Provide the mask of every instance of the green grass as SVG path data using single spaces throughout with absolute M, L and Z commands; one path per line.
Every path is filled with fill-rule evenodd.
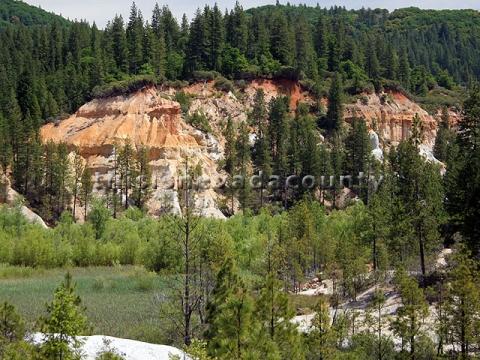
M 156 295 L 166 292 L 166 283 L 164 278 L 150 274 L 141 268 L 129 267 L 97 267 L 95 268 L 77 268 L 69 269 L 77 286 L 77 291 L 87 309 L 86 313 L 91 324 L 93 333 L 132 339 L 143 341 L 160 343 L 165 340 L 159 318 L 159 308 L 155 300 Z M 45 313 L 45 304 L 51 301 L 55 289 L 62 280 L 67 270 L 63 269 L 45 270 L 36 270 L 21 268 L 14 269 L 0 266 L 0 302 L 7 301 L 15 305 L 18 310 L 27 322 L 30 328 L 34 329 L 36 320 Z

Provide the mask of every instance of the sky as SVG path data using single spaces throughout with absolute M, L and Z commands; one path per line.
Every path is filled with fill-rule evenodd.
M 86 20 L 90 22 L 96 22 L 98 27 L 103 28 L 109 20 L 113 18 L 115 14 L 121 14 L 127 19 L 132 0 L 24 0 L 30 4 L 39 6 L 45 10 L 59 14 L 70 19 Z M 394 1 L 376 0 L 290 0 L 291 4 L 305 3 L 314 6 L 318 3 L 323 7 L 329 7 L 335 5 L 344 6 L 350 9 L 369 8 L 386 8 L 390 10 L 403 7 L 414 6 L 426 9 L 475 9 L 480 10 L 480 0 L 398 0 Z M 198 6 L 202 7 L 206 4 L 213 5 L 215 0 L 198 0 L 194 2 L 190 0 L 136 0 L 136 4 L 142 11 L 145 18 L 150 18 L 152 9 L 157 1 L 161 5 L 167 4 L 176 17 L 180 19 L 184 12 L 190 19 Z M 267 4 L 274 4 L 276 0 L 239 0 L 244 9 Z M 220 9 L 231 8 L 235 5 L 235 0 L 217 0 Z M 280 0 L 281 5 L 288 0 Z

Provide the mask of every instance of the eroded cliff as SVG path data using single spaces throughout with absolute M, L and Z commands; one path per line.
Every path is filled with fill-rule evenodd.
M 41 130 L 43 141 L 65 142 L 73 148 L 77 148 L 95 177 L 95 191 L 102 193 L 111 179 L 114 165 L 114 147 L 128 141 L 137 148 L 144 146 L 149 149 L 149 159 L 152 170 L 153 195 L 148 205 L 152 214 L 158 214 L 167 202 L 170 209 L 175 212 L 180 212 L 178 190 L 179 178 L 183 176 L 184 164 L 187 157 L 190 166 L 200 168 L 202 174 L 214 184 L 221 183 L 225 175 L 219 168 L 219 162 L 223 159 L 224 141 L 222 133 L 227 117 L 231 117 L 235 123 L 246 120 L 251 110 L 257 89 L 264 89 L 266 102 L 279 95 L 289 95 L 292 112 L 300 101 L 312 104 L 317 101 L 295 81 L 254 80 L 234 93 L 216 90 L 213 82 L 197 83 L 181 89 L 150 87 L 129 95 L 94 100 L 84 105 L 73 115 L 65 120 L 45 125 Z M 417 113 L 422 121 L 425 132 L 425 148 L 431 148 L 435 140 L 437 120 L 400 92 L 361 95 L 356 102 L 345 105 L 345 118 L 348 123 L 354 118 L 365 119 L 375 141 L 377 154 L 385 146 L 394 146 L 409 136 L 413 118 Z M 221 218 L 220 203 L 226 201 L 219 192 L 209 189 L 198 194 L 197 205 L 202 214 Z M 189 125 L 185 118 L 196 113 L 202 113 L 208 121 L 212 133 L 207 134 Z M 182 108 L 174 97 L 179 90 L 189 94 L 190 102 L 187 114 L 182 114 Z M 326 100 L 320 101 L 326 107 Z
M 80 108 L 74 115 L 62 121 L 45 125 L 41 130 L 41 135 L 44 141 L 63 142 L 78 150 L 79 154 L 84 158 L 94 177 L 95 183 L 94 190 L 100 194 L 106 192 L 113 175 L 115 157 L 114 148 L 129 142 L 137 148 L 144 147 L 149 148 L 149 161 L 152 171 L 153 194 L 148 205 L 151 213 L 155 216 L 162 209 L 167 208 L 176 213 L 180 212 L 178 196 L 178 188 L 180 177 L 184 175 L 184 164 L 187 158 L 191 167 L 201 166 L 203 176 L 218 182 L 223 175 L 217 171 L 217 163 L 222 153 L 213 135 L 205 134 L 189 125 L 183 120 L 179 103 L 162 96 L 155 88 L 151 87 L 129 95 L 91 101 Z M 198 202 L 201 206 L 201 214 L 217 217 L 224 217 L 216 205 L 218 198 L 214 192 L 208 190 L 198 194 Z

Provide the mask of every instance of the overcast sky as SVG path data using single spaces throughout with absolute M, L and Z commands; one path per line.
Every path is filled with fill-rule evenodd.
M 96 21 L 98 27 L 104 27 L 108 20 L 112 19 L 115 14 L 120 14 L 127 18 L 132 0 L 26 0 L 27 3 L 39 6 L 46 10 L 51 11 L 71 19 L 84 19 L 90 22 Z M 398 0 L 394 1 L 376 0 L 290 0 L 291 4 L 305 3 L 309 5 L 316 5 L 317 1 L 322 7 L 329 7 L 333 5 L 345 6 L 349 8 L 357 9 L 362 7 L 395 9 L 410 6 L 415 6 L 423 8 L 448 9 L 463 9 L 467 8 L 480 10 L 480 0 Z M 215 0 L 198 0 L 194 2 L 190 0 L 166 0 L 162 1 L 154 0 L 136 0 L 137 5 L 142 11 L 146 19 L 150 18 L 151 12 L 156 1 L 158 1 L 160 5 L 167 4 L 175 15 L 180 18 L 184 12 L 190 19 L 197 7 L 202 7 L 206 4 L 214 5 Z M 266 4 L 274 4 L 276 0 L 244 0 L 240 2 L 245 9 L 256 6 Z M 217 0 L 217 2 L 222 9 L 233 7 L 235 0 Z M 287 2 L 287 0 L 282 0 L 282 4 Z

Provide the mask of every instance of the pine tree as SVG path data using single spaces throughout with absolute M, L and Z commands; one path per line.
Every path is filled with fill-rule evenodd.
M 36 86 L 33 73 L 32 74 L 31 65 L 30 63 L 25 72 L 20 75 L 17 91 L 17 97 L 20 108 L 23 115 L 24 123 L 28 117 L 31 122 L 32 129 L 37 130 L 40 124 L 41 111 L 36 94 Z
M 264 197 L 264 187 L 266 182 L 272 173 L 271 166 L 271 161 L 270 145 L 268 133 L 268 127 L 267 110 L 265 104 L 265 97 L 263 89 L 258 89 L 255 95 L 254 102 L 252 111 L 249 115 L 249 123 L 254 127 L 256 136 L 253 152 L 253 161 L 257 171 L 261 177 L 260 192 L 260 207 L 263 207 Z
M 328 43 L 329 45 L 328 37 L 329 39 L 327 21 L 324 15 L 320 15 L 317 20 L 315 28 L 315 48 L 319 58 L 326 58 L 328 54 Z
M 337 208 L 337 199 L 339 191 L 343 188 L 344 184 L 341 183 L 340 179 L 344 174 L 345 154 L 345 150 L 341 135 L 335 132 L 333 135 L 332 144 L 331 157 L 330 162 L 332 171 L 333 181 L 331 190 L 333 203 L 332 204 L 333 208 Z
M 406 47 L 402 46 L 404 47 L 401 48 L 399 61 L 398 78 L 399 80 L 405 89 L 409 89 L 410 87 L 410 65 Z
M 272 99 L 270 103 L 269 120 L 269 125 L 268 132 L 270 136 L 270 142 L 272 157 L 273 169 L 276 174 L 283 177 L 287 172 L 288 160 L 287 156 L 288 144 L 288 125 L 289 121 L 288 108 L 288 98 L 284 97 L 278 97 Z
M 80 193 L 81 188 L 82 176 L 84 172 L 84 166 L 83 159 L 76 150 L 74 153 L 73 161 L 72 184 L 73 205 L 72 214 L 74 221 L 76 218 L 76 207 L 77 203 Z
M 210 340 L 208 344 L 208 351 L 210 356 L 222 359 L 228 359 L 235 358 L 239 359 L 248 358 L 247 355 L 252 349 L 254 337 L 255 319 L 253 312 L 253 302 L 246 287 L 236 272 L 235 265 L 231 259 L 227 259 L 221 269 L 217 277 L 217 282 L 212 294 L 211 301 L 207 308 L 207 323 L 209 327 L 206 334 L 206 338 Z
M 397 53 L 395 49 L 391 43 L 389 42 L 387 46 L 387 55 L 384 61 L 385 63 L 384 67 L 385 69 L 385 76 L 387 79 L 396 80 L 398 77 L 399 61 Z
M 11 143 L 9 139 L 8 125 L 4 117 L 0 113 L 0 170 L 3 175 L 6 175 L 9 167 L 11 163 L 11 156 L 12 158 L 11 149 Z
M 90 170 L 91 169 L 85 168 L 84 169 L 82 173 L 80 184 L 81 188 L 80 189 L 80 201 L 83 206 L 84 212 L 84 220 L 88 219 L 87 218 L 87 213 L 89 204 L 91 199 L 93 188 L 92 176 Z
M 449 112 L 448 107 L 443 107 L 440 122 L 438 126 L 437 135 L 435 139 L 434 150 L 434 155 L 439 161 L 446 162 L 451 143 L 454 141 L 455 135 L 450 129 L 450 125 Z
M 225 39 L 223 19 L 222 14 L 216 3 L 211 10 L 208 17 L 207 21 L 209 22 L 209 53 L 210 59 L 209 64 L 209 68 L 219 72 L 223 66 L 221 62 Z
M 191 74 L 195 71 L 202 70 L 206 67 L 206 61 L 208 58 L 208 45 L 205 18 L 198 8 L 190 25 L 190 34 L 187 45 L 186 54 L 187 52 L 186 67 L 187 74 Z
M 97 27 L 95 23 L 91 27 L 90 42 L 90 50 L 94 60 L 90 67 L 88 71 L 89 83 L 89 87 L 92 88 L 95 86 L 103 84 L 105 79 L 105 71 L 104 60 L 102 50 L 101 38 L 101 34 Z
M 67 273 L 63 282 L 55 291 L 52 303 L 47 305 L 47 315 L 41 318 L 42 330 L 44 334 L 44 342 L 41 347 L 42 353 L 49 358 L 58 359 L 67 359 L 78 355 L 79 349 L 83 342 L 77 337 L 83 335 L 88 329 L 86 316 L 85 316 L 80 297 L 75 292 L 75 285 L 72 281 L 71 275 Z
M 62 143 L 57 146 L 56 153 L 56 175 L 57 179 L 56 181 L 57 193 L 57 197 L 56 214 L 58 217 L 66 210 L 69 205 L 71 201 L 71 193 L 69 187 L 71 180 L 70 168 L 71 166 L 69 156 L 69 152 L 66 144 Z
M 302 16 L 296 21 L 295 32 L 295 45 L 296 51 L 295 58 L 295 62 L 297 73 L 310 79 L 314 80 L 317 76 L 316 58 L 312 41 L 310 26 L 305 18 Z
M 129 56 L 123 18 L 120 16 L 115 16 L 111 25 L 111 29 L 110 27 L 107 32 L 111 33 L 111 40 L 113 56 L 116 65 L 116 69 L 120 72 L 127 72 L 129 64 L 128 61 Z
M 336 351 L 336 346 L 337 336 L 334 329 L 331 324 L 329 305 L 324 299 L 320 299 L 315 307 L 315 314 L 308 337 L 309 353 L 322 360 L 329 360 L 334 358 Z
M 378 59 L 376 45 L 374 39 L 370 39 L 370 40 L 367 45 L 366 52 L 366 72 L 370 79 L 374 81 L 378 80 L 380 76 L 380 64 Z
M 455 255 L 451 264 L 450 281 L 448 288 L 448 293 L 446 303 L 447 325 L 451 333 L 450 340 L 455 349 L 460 349 L 461 358 L 465 359 L 469 358 L 471 351 L 480 341 L 478 337 L 477 330 L 480 324 L 479 320 L 480 310 L 480 290 L 477 279 L 479 275 L 475 261 L 471 259 L 468 252 L 464 247 L 460 247 Z
M 417 347 L 417 339 L 421 332 L 423 322 L 428 315 L 428 305 L 422 290 L 418 285 L 415 279 L 408 276 L 402 269 L 396 273 L 396 284 L 402 300 L 402 305 L 397 311 L 397 317 L 392 323 L 392 327 L 395 334 L 402 339 L 402 351 L 407 342 L 409 346 L 409 352 L 413 360 L 419 350 Z
M 462 114 L 462 119 L 458 125 L 459 129 L 458 141 L 460 160 L 460 168 L 456 182 L 455 189 L 449 192 L 456 194 L 453 197 L 459 199 L 461 204 L 458 215 L 460 220 L 461 231 L 475 257 L 480 251 L 480 226 L 478 219 L 480 208 L 480 182 L 478 181 L 480 174 L 480 87 L 476 86 L 471 92 L 464 104 Z M 455 161 L 459 161 L 458 157 Z
M 353 118 L 350 131 L 345 140 L 346 154 L 346 168 L 347 174 L 350 174 L 353 178 L 358 177 L 359 183 L 354 185 L 354 190 L 356 190 L 364 202 L 367 202 L 368 198 L 368 183 L 366 183 L 360 179 L 360 173 L 362 173 L 368 177 L 371 164 L 371 147 L 370 140 L 366 123 L 363 119 L 359 119 Z
M 270 336 L 270 340 L 278 345 L 282 358 L 287 359 L 304 359 L 301 339 L 295 325 L 290 321 L 294 316 L 294 312 L 289 303 L 288 297 L 281 289 L 281 283 L 275 277 L 273 273 L 269 273 L 266 278 L 256 302 L 256 313 L 261 323 L 266 324 L 266 330 Z
M 22 115 L 20 107 L 19 107 L 14 89 L 12 88 L 9 93 L 8 97 L 5 101 L 4 110 L 4 116 L 8 125 L 9 138 L 12 143 L 12 148 L 13 162 L 15 163 L 18 159 L 19 148 L 23 145 L 19 142 L 22 137 L 22 133 L 21 124 Z
M 343 102 L 343 92 L 342 79 L 340 73 L 335 73 L 330 89 L 329 93 L 328 102 L 328 108 L 326 116 L 324 123 L 324 127 L 331 132 L 341 132 L 344 127 Z
M 246 15 L 242 7 L 238 1 L 236 1 L 234 8 L 227 17 L 226 22 L 226 38 L 229 44 L 233 47 L 239 49 L 242 54 L 245 54 L 247 50 L 248 32 L 248 27 Z
M 251 22 L 249 27 L 248 56 L 249 60 L 255 60 L 257 63 L 265 65 L 267 63 L 267 59 L 271 60 L 272 56 L 270 52 L 270 40 L 269 36 L 268 29 L 265 23 L 264 17 L 259 14 L 255 13 L 252 17 Z
M 126 30 L 126 39 L 128 50 L 129 68 L 130 72 L 134 74 L 138 74 L 143 63 L 143 50 L 144 28 L 143 19 L 141 13 L 137 8 L 135 2 L 133 2 L 130 12 L 129 22 L 128 22 Z
M 309 113 L 308 107 L 305 104 L 301 103 L 297 106 L 296 116 L 295 120 L 291 123 L 290 141 L 290 158 L 292 174 L 297 174 L 303 179 L 304 177 L 315 175 L 319 173 L 319 156 L 318 145 L 320 141 L 317 130 L 315 120 Z M 315 188 L 307 189 L 302 186 L 298 194 L 308 190 L 314 192 Z
M 149 149 L 145 147 L 140 147 L 136 152 L 134 161 L 137 174 L 137 178 L 134 184 L 132 197 L 136 206 L 141 209 L 145 209 L 146 204 L 150 198 L 152 190 L 151 187 L 151 179 L 152 175 L 151 170 L 149 163 Z
M 279 61 L 282 65 L 289 66 L 293 65 L 293 54 L 294 56 L 292 33 L 289 27 L 288 21 L 285 15 L 282 11 L 275 11 L 272 16 L 272 25 L 270 33 L 271 38 L 270 41 L 270 46 L 271 52 L 274 58 Z
M 6 302 L 4 302 L 0 307 L 0 349 L 2 348 L 4 342 L 10 343 L 23 340 L 25 336 L 25 323 L 17 312 L 14 306 Z M 2 355 L 2 351 L 0 350 L 0 356 Z
M 317 175 L 320 183 L 320 193 L 321 201 L 322 205 L 325 205 L 325 201 L 326 189 L 328 185 L 329 181 L 329 177 L 330 177 L 332 173 L 331 162 L 331 154 L 325 144 L 320 144 L 318 147 L 318 171 Z
M 315 251 L 313 251 L 316 240 L 314 215 L 311 210 L 311 203 L 307 200 L 301 200 L 295 204 L 294 208 L 291 208 L 286 230 L 288 235 L 286 239 L 282 239 L 288 256 L 287 265 L 289 273 L 289 277 L 292 282 L 292 287 L 294 292 L 299 292 L 302 281 L 304 281 L 306 273 L 313 268 L 312 262 L 315 262 L 313 256 Z
M 328 49 L 328 70 L 334 72 L 338 72 L 339 70 L 341 58 L 341 49 L 339 45 L 340 45 L 334 37 L 329 38 Z
M 228 116 L 226 127 L 224 132 L 225 142 L 225 171 L 232 176 L 233 176 L 235 168 L 237 162 L 236 158 L 235 141 L 235 136 L 236 130 L 232 118 Z
M 149 41 L 151 46 L 150 55 L 149 61 L 153 68 L 155 74 L 157 78 L 161 78 L 166 75 L 167 65 L 167 55 L 164 35 L 162 30 L 160 29 L 159 33 L 157 34 L 156 30 L 152 29 L 150 31 L 146 31 L 146 35 L 151 39 Z
M 442 201 L 443 197 L 442 181 L 439 168 L 433 164 L 427 162 L 419 155 L 418 149 L 413 145 L 420 142 L 413 135 L 408 142 L 402 142 L 398 147 L 395 172 L 398 171 L 398 195 L 401 202 L 404 214 L 402 216 L 410 223 L 413 237 L 417 241 L 416 248 L 419 249 L 419 256 L 422 275 L 426 276 L 426 263 L 427 251 L 432 250 L 439 245 L 440 238 L 439 233 L 439 227 L 444 218 Z
M 370 222 L 370 230 L 367 237 L 371 238 L 373 271 L 386 270 L 388 263 L 385 262 L 389 260 L 382 258 L 382 250 L 386 251 L 392 232 L 392 224 L 395 220 L 393 216 L 393 207 L 391 203 L 392 193 L 393 189 L 392 178 L 389 167 L 384 170 L 384 178 L 381 183 L 379 189 L 369 198 L 368 207 L 368 214 Z M 392 246 L 391 251 L 394 255 L 395 252 Z
M 180 45 L 181 32 L 183 32 L 183 36 L 185 36 L 185 29 L 186 31 L 185 23 L 185 19 L 182 19 L 182 28 L 180 31 L 177 21 L 167 5 L 163 5 L 161 12 L 160 25 L 163 30 L 167 52 L 169 54 L 174 52 L 175 50 L 180 52 L 184 51 Z
M 151 25 L 152 30 L 155 35 L 156 35 L 158 39 L 160 36 L 164 36 L 164 31 L 162 21 L 162 11 L 157 1 L 154 6 L 154 8 L 152 12 Z
M 249 122 L 256 130 L 256 136 L 254 148 L 254 162 L 258 170 L 263 172 L 267 178 L 271 173 L 271 165 L 270 146 L 268 136 L 268 116 L 265 104 L 265 94 L 262 88 L 256 92 L 252 111 L 249 116 Z
M 249 172 L 251 157 L 250 144 L 248 127 L 246 122 L 242 122 L 239 127 L 238 132 L 238 136 L 236 142 L 236 158 L 237 162 L 236 169 L 238 173 L 242 178 L 243 182 L 239 191 L 239 200 L 241 204 L 243 212 L 249 207 L 250 203 L 250 185 L 249 178 L 250 170 Z
M 130 201 L 131 189 L 135 187 L 136 183 L 136 172 L 134 154 L 134 150 L 129 140 L 127 140 L 123 146 L 119 149 L 119 153 L 118 157 L 119 161 L 118 165 L 119 169 L 120 184 L 119 188 L 120 192 L 120 198 L 125 201 L 124 205 L 127 210 L 131 202 Z

